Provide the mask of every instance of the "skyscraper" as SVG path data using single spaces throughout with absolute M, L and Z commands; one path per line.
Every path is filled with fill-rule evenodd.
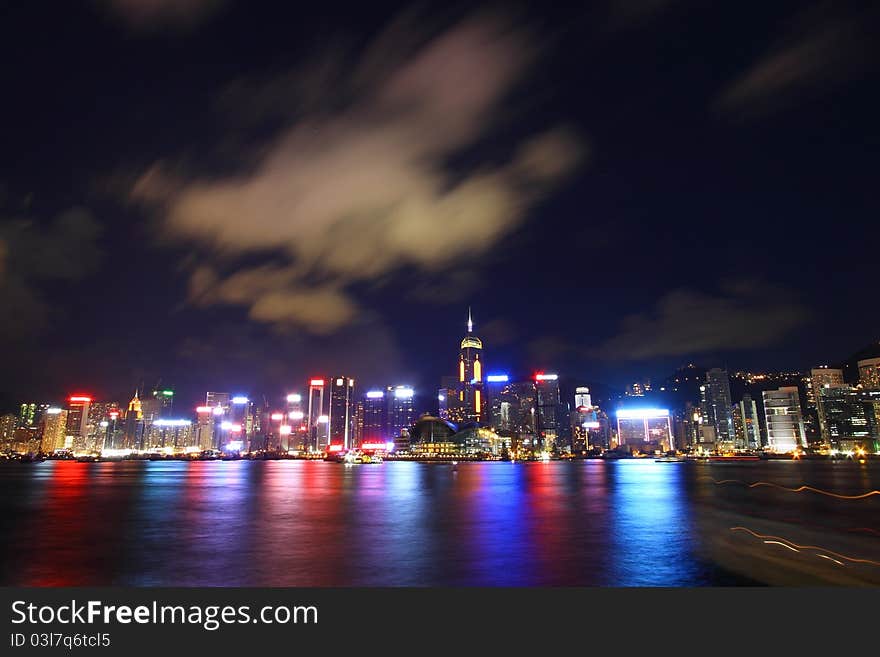
M 589 387 L 576 387 L 575 392 L 575 409 L 583 406 L 591 408 L 592 406 L 592 402 Z
M 225 410 L 229 408 L 231 399 L 231 394 L 227 392 L 214 392 L 210 391 L 206 393 L 206 400 L 205 405 L 212 407 L 220 407 Z
M 373 390 L 365 393 L 363 400 L 363 427 L 361 443 L 383 443 L 388 441 L 387 426 L 387 417 L 385 397 L 385 392 L 381 390 Z
M 732 414 L 732 405 L 728 374 L 726 370 L 719 368 L 711 368 L 707 372 L 705 385 L 700 388 L 702 397 L 701 398 L 703 422 L 711 425 L 714 429 L 716 445 L 716 449 L 723 450 L 733 449 L 735 435 Z
M 83 451 L 85 448 L 85 442 L 88 436 L 88 431 L 89 409 L 93 399 L 84 395 L 74 395 L 68 398 L 66 429 L 66 439 L 70 440 L 72 448 L 76 451 Z
M 846 451 L 862 448 L 871 453 L 880 452 L 880 416 L 877 411 L 880 407 L 880 391 L 855 388 L 844 384 L 826 386 L 820 389 L 820 402 L 825 410 L 826 425 L 828 432 L 830 447 L 837 450 Z
M 763 392 L 763 401 L 767 430 L 767 446 L 770 451 L 781 453 L 791 452 L 805 445 L 805 431 L 797 386 L 789 386 Z
M 353 378 L 345 376 L 338 376 L 331 379 L 329 419 L 330 443 L 342 445 L 346 450 L 354 447 L 353 434 L 353 420 L 354 388 L 355 382 Z
M 559 419 L 558 415 L 560 404 L 560 394 L 557 374 L 540 373 L 535 375 L 536 401 L 536 434 L 542 445 L 547 450 L 551 450 L 557 443 L 559 436 Z
M 821 390 L 827 387 L 844 385 L 843 373 L 842 369 L 823 367 L 811 369 L 810 384 L 810 391 L 812 394 L 812 402 L 815 406 L 819 426 L 820 438 L 821 443 L 826 446 L 830 445 L 830 437 L 825 420 L 825 411 L 821 394 Z
M 386 439 L 390 441 L 400 437 L 404 431 L 408 432 L 415 422 L 414 391 L 412 387 L 404 385 L 387 386 L 385 397 L 387 404 L 387 424 Z
M 43 418 L 43 434 L 41 446 L 42 453 L 50 454 L 56 450 L 64 449 L 65 445 L 65 432 L 67 420 L 67 411 L 63 409 L 55 407 L 51 407 L 45 411 Z
M 47 403 L 25 402 L 20 405 L 19 426 L 26 427 L 35 427 L 41 424 L 45 412 L 51 405 Z
M 473 322 L 469 308 L 467 326 L 467 333 L 460 343 L 458 370 L 458 382 L 460 411 L 460 417 L 451 419 L 458 421 L 469 421 L 482 422 L 486 420 L 486 398 L 484 389 L 483 372 L 485 363 L 482 359 L 482 352 L 483 346 L 481 340 L 473 334 Z
M 859 382 L 863 387 L 871 389 L 880 389 L 880 358 L 871 358 L 869 359 L 859 360 L 857 364 L 859 372 Z
M 170 418 L 173 413 L 173 405 L 174 393 L 173 389 L 167 388 L 153 390 L 152 396 L 156 400 L 157 416 L 159 418 Z
M 312 451 L 319 451 L 322 449 L 321 444 L 321 439 L 327 432 L 329 428 L 326 421 L 327 417 L 324 413 L 324 394 L 325 380 L 322 378 L 310 378 L 308 405 L 307 417 L 309 430 L 309 446 Z
M 737 449 L 760 449 L 762 445 L 761 434 L 756 403 L 749 393 L 745 393 L 742 399 L 737 406 L 739 419 L 741 423 L 741 433 L 737 433 Z
M 205 405 L 197 407 L 196 412 L 196 421 L 194 443 L 202 450 L 210 450 L 216 448 L 214 440 L 214 433 L 215 419 L 213 411 L 214 407 Z

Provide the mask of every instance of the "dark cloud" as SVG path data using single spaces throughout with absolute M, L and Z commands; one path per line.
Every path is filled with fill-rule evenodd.
M 756 282 L 728 285 L 718 296 L 688 289 L 673 290 L 658 299 L 653 310 L 628 316 L 621 321 L 621 331 L 602 345 L 595 355 L 603 358 L 636 360 L 765 347 L 774 343 L 806 320 L 805 311 L 788 290 L 776 289 L 772 286 Z
M 190 28 L 199 23 L 212 14 L 225 4 L 225 0 L 99 0 L 101 5 L 114 17 L 120 20 L 133 29 L 146 31 L 164 28 Z
M 37 336 L 47 327 L 50 311 L 44 295 L 46 286 L 62 281 L 76 280 L 97 269 L 102 258 L 97 242 L 101 228 L 87 211 L 77 209 L 63 213 L 47 224 L 24 218 L 3 219 L 0 223 L 0 302 L 5 318 L 0 324 L 0 335 L 5 341 Z
M 505 161 L 477 163 L 464 172 L 449 167 L 450 158 L 490 134 L 505 98 L 525 75 L 537 49 L 535 38 L 495 18 L 482 17 L 467 19 L 413 47 L 409 37 L 401 48 L 398 29 L 392 29 L 369 48 L 345 89 L 355 91 L 342 108 L 302 114 L 302 106 L 290 107 L 293 123 L 266 146 L 256 166 L 237 176 L 201 180 L 172 174 L 163 166 L 155 167 L 134 186 L 133 197 L 162 208 L 167 235 L 198 245 L 213 255 L 193 276 L 198 302 L 245 305 L 252 319 L 270 324 L 296 326 L 321 335 L 348 325 L 360 310 L 351 291 L 353 285 L 373 282 L 405 267 L 434 275 L 487 252 L 524 219 L 529 209 L 553 189 L 584 157 L 580 139 L 562 126 L 548 126 L 512 147 Z M 300 80 L 323 80 L 298 74 L 264 88 L 253 112 L 269 105 L 273 96 L 283 105 L 299 94 Z M 283 254 L 283 263 L 229 269 L 230 258 L 262 253 Z
M 747 117 L 765 114 L 782 108 L 808 95 L 826 92 L 876 63 L 876 40 L 874 36 L 880 16 L 876 6 L 863 11 L 847 10 L 846 5 L 821 3 L 810 8 L 793 19 L 786 34 L 743 74 L 726 88 L 715 101 L 716 108 L 726 113 Z

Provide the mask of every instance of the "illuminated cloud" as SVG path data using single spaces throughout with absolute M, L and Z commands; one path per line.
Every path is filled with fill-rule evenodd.
M 604 357 L 635 360 L 762 347 L 771 345 L 805 320 L 805 312 L 791 297 L 790 291 L 772 289 L 765 284 L 730 286 L 719 296 L 711 296 L 701 292 L 685 289 L 674 290 L 661 297 L 652 311 L 630 315 L 622 320 L 620 332 L 602 345 L 596 354 Z
M 203 179 L 172 174 L 159 164 L 144 175 L 133 188 L 133 197 L 162 207 L 167 235 L 202 246 L 215 260 L 210 280 L 203 271 L 196 285 L 201 303 L 229 303 L 247 306 L 256 321 L 297 325 L 319 333 L 346 325 L 359 311 L 349 287 L 374 280 L 406 267 L 429 273 L 443 271 L 466 259 L 483 255 L 524 219 L 526 212 L 573 169 L 584 153 L 575 136 L 562 127 L 551 127 L 509 148 L 506 156 L 470 165 L 465 171 L 450 165 L 450 159 L 492 133 L 494 120 L 503 114 L 503 101 L 526 72 L 535 50 L 527 36 L 493 19 L 468 19 L 429 40 L 407 55 L 387 36 L 369 48 L 362 64 L 341 87 L 356 92 L 343 109 L 302 114 L 300 105 L 290 111 L 298 117 L 267 146 L 258 162 L 237 176 Z M 259 253 L 285 258 L 283 265 L 246 267 L 230 272 L 228 263 L 237 256 L 253 257 Z M 276 86 L 279 99 L 290 99 Z

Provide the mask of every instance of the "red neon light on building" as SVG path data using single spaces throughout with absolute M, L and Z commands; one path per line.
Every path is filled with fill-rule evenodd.
M 70 402 L 80 402 L 89 403 L 93 400 L 90 397 L 86 396 L 71 396 L 69 399 Z
M 324 380 L 322 379 L 311 379 L 310 384 L 312 386 L 324 386 Z

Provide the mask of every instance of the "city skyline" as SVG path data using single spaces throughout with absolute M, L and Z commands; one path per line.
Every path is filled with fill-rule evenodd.
M 94 398 L 80 389 L 62 403 L 22 401 L 16 414 L 0 414 L 0 450 L 8 453 L 115 457 L 159 451 L 167 456 L 233 454 L 341 456 L 364 449 L 406 457 L 444 457 L 525 458 L 599 456 L 610 454 L 723 454 L 877 453 L 880 448 L 880 357 L 861 357 L 845 376 L 844 369 L 823 365 L 804 372 L 770 373 L 737 372 L 688 364 L 661 380 L 639 379 L 620 392 L 591 389 L 584 379 L 566 379 L 546 368 L 525 376 L 494 370 L 469 306 L 457 357 L 448 359 L 458 373 L 441 377 L 432 402 L 406 382 L 359 388 L 355 377 L 341 374 L 331 377 L 313 375 L 273 396 L 245 391 L 207 391 L 193 407 L 170 385 L 136 388 L 128 404 Z

